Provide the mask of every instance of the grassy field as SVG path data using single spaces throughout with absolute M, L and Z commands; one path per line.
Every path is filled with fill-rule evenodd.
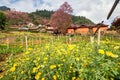
M 4 71 L 4 75 L 0 75 L 0 79 L 3 80 L 113 80 L 120 79 L 120 40 L 116 38 L 116 39 L 110 36 L 103 36 L 102 35 L 100 44 L 98 47 L 96 36 L 93 44 L 90 43 L 90 38 L 89 36 L 85 36 L 77 35 L 73 36 L 71 41 L 69 41 L 70 36 L 53 36 L 49 34 L 38 33 L 20 32 L 13 32 L 10 34 L 5 34 L 5 33 L 0 35 L 1 38 L 5 38 L 8 42 L 4 41 L 0 44 L 0 50 L 2 50 L 0 54 L 10 54 L 10 55 L 3 66 L 1 67 L 1 71 Z M 4 37 L 8 36 L 6 37 L 12 37 L 12 39 L 8 39 Z

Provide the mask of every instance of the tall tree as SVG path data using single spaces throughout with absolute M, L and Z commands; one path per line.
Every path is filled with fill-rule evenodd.
M 50 21 L 51 27 L 52 25 L 55 29 L 56 27 L 56 30 L 62 33 L 65 33 L 66 31 L 66 30 L 72 22 L 72 17 L 71 12 L 72 14 L 73 10 L 70 5 L 66 2 L 64 2 L 60 7 L 51 17 Z
M 6 17 L 4 13 L 0 12 L 0 29 L 4 30 L 5 29 L 6 21 Z
M 120 29 L 120 17 L 116 17 L 112 23 L 111 25 L 114 26 L 115 29 Z
M 120 35 L 120 17 L 116 17 L 112 23 L 111 22 L 111 27 L 109 28 L 116 30 Z
M 31 21 L 27 13 L 16 11 L 7 11 L 6 18 L 7 16 L 7 20 L 9 25 L 12 25 L 21 24 L 19 23 L 23 24 L 28 22 Z

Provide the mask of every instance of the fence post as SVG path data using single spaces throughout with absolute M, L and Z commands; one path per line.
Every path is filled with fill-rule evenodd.
M 98 47 L 100 44 L 100 28 L 98 31 Z
M 90 36 L 91 45 L 93 45 L 94 41 L 94 36 Z
M 26 46 L 26 51 L 28 49 L 28 45 L 27 36 L 25 36 Z
M 7 40 L 7 49 L 9 49 L 9 38 L 7 38 L 6 42 Z

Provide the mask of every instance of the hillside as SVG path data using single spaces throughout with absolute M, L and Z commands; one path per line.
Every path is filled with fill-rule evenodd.
M 2 11 L 11 10 L 11 9 L 5 6 L 0 6 L 0 10 Z
M 55 12 L 54 11 L 42 10 L 36 10 L 35 12 L 29 13 L 29 14 L 31 18 L 35 15 L 37 17 L 48 19 L 50 19 L 51 15 Z M 94 24 L 94 22 L 93 22 L 89 19 L 83 16 L 78 16 L 72 15 L 72 21 L 75 25 L 75 23 L 80 24 Z

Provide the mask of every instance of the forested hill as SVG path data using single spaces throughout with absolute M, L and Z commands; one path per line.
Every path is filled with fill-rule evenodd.
M 55 12 L 52 11 L 44 10 L 36 10 L 35 12 L 31 12 L 30 15 L 30 16 L 35 15 L 36 17 L 40 17 L 50 19 L 51 15 Z
M 75 24 L 90 24 L 91 25 L 95 23 L 93 22 L 89 19 L 83 16 L 72 16 L 72 22 Z
M 46 18 L 46 19 L 50 19 L 51 15 L 55 12 L 54 11 L 42 10 L 36 10 L 35 12 L 29 13 L 31 17 L 34 15 L 37 17 Z M 93 22 L 89 19 L 83 16 L 74 16 L 73 14 L 72 18 L 72 22 L 78 24 L 94 24 L 94 22 Z
M 5 6 L 0 6 L 0 10 L 3 11 L 9 10 L 11 9 Z

